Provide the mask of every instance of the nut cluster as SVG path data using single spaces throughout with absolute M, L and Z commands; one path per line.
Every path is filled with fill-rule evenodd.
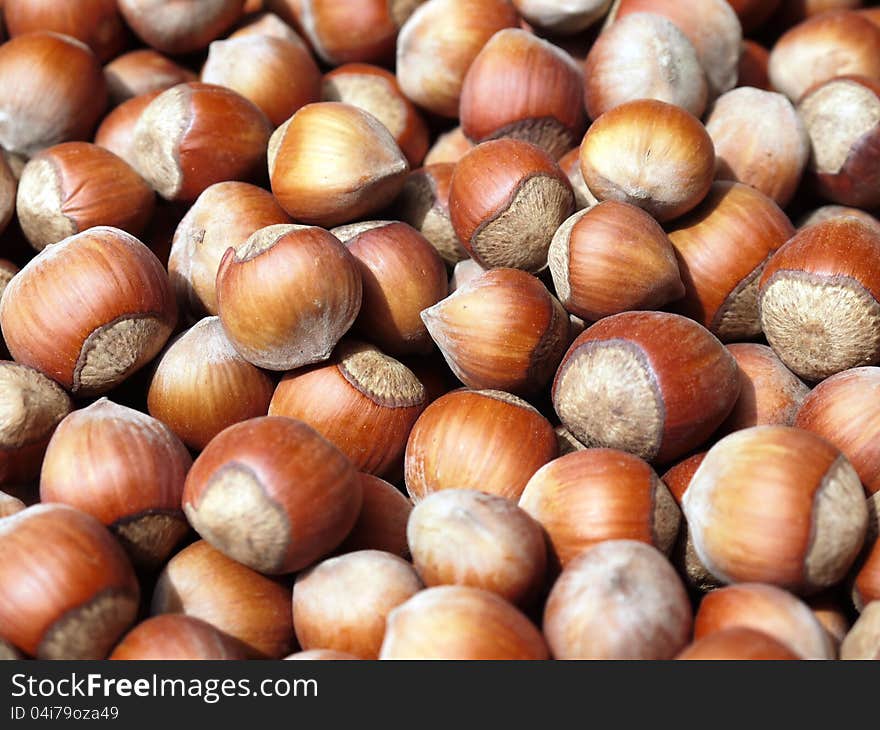
M 880 156 L 880 12 L 856 0 L 5 0 L 0 7 L 0 207 L 0 658 L 79 659 L 880 659 Z

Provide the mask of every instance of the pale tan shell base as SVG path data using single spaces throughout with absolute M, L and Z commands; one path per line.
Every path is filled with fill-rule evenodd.
M 665 409 L 660 391 L 641 350 L 626 341 L 587 343 L 574 352 L 559 372 L 553 400 L 555 409 L 562 422 L 580 442 L 589 447 L 604 447 L 621 449 L 649 461 L 655 457 L 661 446 L 665 417 Z
M 255 473 L 243 466 L 232 463 L 217 472 L 204 489 L 197 504 L 184 504 L 184 511 L 194 529 L 208 542 L 229 557 L 262 573 L 273 574 L 280 572 L 285 560 L 291 536 L 291 526 L 281 506 L 267 495 Z
M 803 379 L 817 381 L 849 368 L 876 364 L 880 359 L 880 303 L 857 281 L 848 277 L 821 277 L 801 272 L 781 271 L 775 273 L 763 287 L 760 297 L 760 312 L 762 328 L 770 345 L 786 366 Z
M 138 607 L 136 596 L 119 589 L 108 589 L 85 604 L 64 614 L 47 630 L 37 650 L 37 659 L 60 660 L 96 660 L 105 658 L 123 632 L 135 619 Z

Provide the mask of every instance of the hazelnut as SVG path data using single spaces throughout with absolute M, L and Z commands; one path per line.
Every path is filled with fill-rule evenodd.
M 692 643 L 675 658 L 679 660 L 797 660 L 802 658 L 786 645 L 764 632 L 745 627 L 736 626 L 712 633 Z
M 570 562 L 554 584 L 545 607 L 543 628 L 553 657 L 557 659 L 672 659 L 682 650 L 690 638 L 692 615 L 690 603 L 680 579 L 661 552 L 644 543 L 628 540 L 609 540 L 594 546 Z
M 324 560 L 297 577 L 293 591 L 293 620 L 298 641 L 303 650 L 322 649 L 344 652 L 366 660 L 378 658 L 386 630 L 386 618 L 390 612 L 419 592 L 424 587 L 413 566 L 399 557 L 376 550 L 364 550 Z
M 0 569 L 0 636 L 26 654 L 39 659 L 92 660 L 105 658 L 114 644 L 134 620 L 138 610 L 139 588 L 135 575 L 124 551 L 103 526 L 91 516 L 64 505 L 38 505 L 0 520 L 0 548 L 4 557 Z
M 361 306 L 362 282 L 356 260 L 334 235 L 314 226 L 272 225 L 254 232 L 238 250 L 229 248 L 220 263 L 216 283 L 218 311 L 227 336 L 237 351 L 251 363 L 272 370 L 289 370 L 328 359 L 336 344 L 354 322 Z
M 769 78 L 775 88 L 796 103 L 808 89 L 838 76 L 856 75 L 880 78 L 880 28 L 860 13 L 851 12 L 847 9 L 832 9 L 821 7 L 806 13 L 815 16 L 793 25 L 776 43 L 770 53 Z M 848 0 L 848 7 L 853 7 L 852 0 Z M 785 4 L 792 5 L 790 0 Z
M 0 77 L 4 78 L 0 96 L 0 145 L 7 152 L 28 157 L 43 148 L 70 140 L 88 138 L 104 111 L 107 101 L 106 88 L 99 61 L 87 46 L 74 38 L 44 31 L 18 36 L 0 46 Z
M 880 367 L 861 367 L 843 371 L 818 384 L 804 399 L 793 424 L 825 438 L 841 450 L 856 470 L 868 494 L 880 493 L 880 400 Z
M 880 80 L 855 77 L 838 77 L 816 87 L 806 93 L 799 103 L 798 109 L 810 138 L 813 153 L 810 169 L 815 176 L 818 191 L 824 197 L 838 204 L 868 208 L 880 205 L 880 174 L 876 171 L 880 163 L 880 152 L 876 151 L 880 143 Z
M 109 528 L 129 554 L 134 564 L 152 568 L 162 563 L 189 530 L 181 509 L 184 481 L 192 461 L 184 445 L 167 426 L 145 414 L 102 398 L 88 407 L 75 411 L 62 420 L 50 440 L 43 463 L 40 478 L 40 501 L 65 503 L 93 516 Z
M 536 273 L 546 265 L 547 252 L 554 233 L 574 210 L 574 196 L 570 183 L 555 161 L 539 148 L 527 142 L 514 139 L 500 139 L 479 144 L 457 163 L 452 176 L 449 197 L 450 219 L 459 241 L 471 256 L 485 268 L 508 267 Z
M 420 106 L 436 114 L 453 118 L 459 117 L 459 102 L 465 75 L 482 48 L 495 33 L 505 28 L 517 27 L 518 19 L 516 11 L 508 0 L 429 0 L 416 8 L 400 30 L 396 51 L 397 76 L 401 88 L 408 98 Z
M 49 440 L 57 425 L 72 409 L 71 400 L 61 387 L 37 370 L 12 362 L 0 361 L 0 485 L 28 482 L 38 477 L 44 453 Z
M 455 164 L 447 162 L 430 165 L 411 172 L 405 180 L 403 187 L 394 204 L 395 215 L 420 232 L 438 252 L 446 264 L 453 265 L 468 258 L 468 254 L 459 242 L 450 219 L 449 204 L 450 186 Z
M 181 66 L 153 49 L 137 49 L 119 56 L 104 67 L 104 74 L 111 104 L 116 106 L 132 98 L 155 92 L 160 92 L 182 83 L 194 82 L 198 80 L 197 74 Z
M 549 658 L 546 644 L 540 632 L 526 616 L 496 594 L 469 586 L 438 586 L 421 591 L 389 613 L 379 659 L 513 660 L 541 660 Z
M 410 166 L 390 132 L 372 115 L 352 105 L 335 102 L 321 102 L 304 106 L 274 132 L 269 143 L 268 159 L 272 190 L 279 203 L 294 218 L 302 222 L 330 227 L 363 218 L 391 203 L 402 187 Z
M 342 452 L 304 423 L 291 418 L 268 416 L 249 420 L 227 428 L 212 440 L 195 461 L 187 476 L 183 497 L 183 509 L 196 531 L 224 554 L 253 569 L 272 574 L 290 573 L 306 567 L 339 545 L 354 525 L 361 506 L 361 487 L 351 462 Z
M 679 0 L 620 0 L 610 15 L 613 21 L 618 22 L 629 14 L 646 12 L 662 15 L 677 25 L 692 43 L 706 75 L 710 100 L 736 86 L 740 46 L 742 39 L 742 27 L 735 13 L 727 0 L 702 0 L 697 3 L 683 3 Z
M 548 261 L 555 288 L 564 307 L 575 315 L 591 321 L 626 311 L 655 309 L 680 298 L 685 292 L 672 244 L 660 225 L 643 210 L 627 203 L 609 200 L 577 212 L 563 223 L 553 236 L 548 255 Z
M 661 15 L 639 12 L 622 18 L 611 25 L 599 36 L 587 55 L 584 70 L 584 100 L 588 115 L 592 120 L 623 103 L 637 99 L 651 98 L 679 106 L 699 117 L 706 108 L 708 90 L 705 73 L 693 45 L 685 34 L 670 20 Z
M 125 45 L 127 40 L 116 0 L 82 0 L 72 3 L 61 0 L 4 0 L 2 12 L 8 34 L 12 38 L 36 31 L 48 31 L 72 37 L 89 46 L 101 62 L 105 62 L 118 55 Z
M 360 550 L 379 550 L 406 558 L 410 555 L 406 533 L 408 519 L 413 507 L 411 501 L 395 487 L 382 479 L 369 474 L 359 473 L 363 496 L 361 510 L 353 528 L 340 546 L 339 551 L 344 554 Z
M 804 123 L 788 99 L 780 94 L 753 88 L 738 88 L 726 93 L 716 101 L 706 121 L 706 129 L 713 141 L 716 157 L 716 179 L 733 180 L 752 186 L 781 206 L 788 205 L 796 191 L 810 155 L 810 141 Z
M 668 234 L 677 256 L 686 295 L 674 304 L 676 311 L 698 321 L 723 341 L 752 338 L 760 334 L 761 328 L 758 307 L 758 285 L 767 260 L 796 232 L 789 219 L 771 199 L 752 187 L 740 183 L 714 182 L 703 202 L 689 214 L 675 223 Z
M 739 394 L 739 382 L 735 360 L 714 336 L 698 324 L 679 315 L 657 312 L 627 312 L 602 319 L 577 337 L 562 360 L 553 384 L 552 395 L 554 407 L 563 424 L 585 445 L 615 448 L 631 453 L 648 461 L 670 462 L 702 444 L 729 414 Z
M 274 127 L 281 125 L 301 107 L 320 100 L 321 94 L 321 74 L 308 49 L 303 44 L 266 36 L 255 35 L 211 42 L 206 60 L 201 72 L 201 81 L 226 87 L 234 90 L 253 103 L 264 113 Z
M 182 311 L 194 317 L 217 314 L 216 279 L 221 260 L 229 247 L 239 250 L 243 248 L 249 237 L 260 229 L 273 225 L 290 224 L 291 220 L 269 192 L 249 183 L 228 181 L 214 184 L 202 192 L 184 216 L 174 232 L 168 264 L 170 279 Z
M 582 135 L 585 124 L 583 112 L 582 75 L 574 60 L 562 49 L 524 30 L 509 28 L 496 32 L 482 49 L 469 67 L 462 86 L 460 102 L 460 117 L 462 130 L 469 139 L 480 142 L 501 137 L 508 137 L 533 143 L 556 160 L 572 147 Z
M 638 100 L 625 103 L 604 114 L 595 121 L 585 136 L 580 149 L 581 170 L 588 189 L 600 200 L 612 199 L 637 205 L 662 222 L 678 217 L 695 207 L 708 192 L 714 173 L 715 158 L 712 140 L 699 120 L 681 108 L 655 100 Z
M 761 632 L 779 641 L 805 659 L 833 659 L 835 654 L 831 640 L 808 606 L 790 593 L 774 586 L 758 583 L 741 583 L 709 592 L 702 600 L 695 617 L 694 636 L 696 640 L 734 628 L 746 628 Z
M 196 450 L 204 449 L 213 437 L 229 426 L 251 418 L 267 415 L 274 384 L 267 374 L 241 357 L 232 346 L 225 334 L 218 317 L 208 317 L 200 321 L 173 340 L 159 357 L 150 380 L 147 398 L 149 413 L 167 426 L 188 446 Z
M 176 307 L 167 275 L 155 255 L 134 237 L 120 230 L 103 226 L 89 229 L 48 247 L 23 268 L 8 285 L 0 302 L 0 325 L 9 350 L 18 362 L 37 368 L 78 396 L 97 395 L 107 392 L 152 359 L 162 348 L 176 323 Z
M 330 362 L 286 374 L 276 388 L 269 407 L 269 414 L 299 419 L 308 424 L 343 452 L 352 462 L 357 470 L 384 476 L 392 475 L 402 460 L 410 431 L 427 404 L 427 395 L 424 387 L 412 372 L 398 361 L 384 354 L 374 346 L 354 341 L 342 341 Z
M 770 583 L 799 593 L 814 593 L 841 580 L 854 561 L 864 541 L 868 518 L 862 487 L 855 470 L 837 448 L 809 431 L 783 426 L 760 426 L 735 432 L 713 446 L 698 469 L 681 501 L 697 555 L 710 572 L 725 583 L 749 581 Z
M 568 344 L 569 322 L 564 309 L 539 280 L 527 273 L 516 269 L 493 269 L 480 275 L 437 304 L 423 311 L 422 317 L 429 332 L 455 375 L 468 387 L 476 389 L 491 389 L 518 394 L 536 393 L 550 381 Z
M 171 4 L 163 0 L 118 0 L 119 9 L 128 25 L 148 45 L 164 53 L 175 54 L 189 53 L 206 48 L 210 42 L 223 34 L 242 16 L 245 0 L 214 0 L 207 2 L 200 0 L 177 0 Z
M 425 354 L 431 351 L 432 343 L 427 329 L 420 316 L 422 311 L 436 304 L 448 294 L 448 282 L 443 261 L 433 246 L 417 231 L 405 223 L 390 221 L 368 221 L 335 228 L 331 231 L 356 259 L 363 284 L 363 300 L 353 329 L 392 355 Z
M 671 550 L 678 534 L 681 515 L 675 500 L 650 466 L 638 457 L 612 449 L 589 448 L 566 455 L 546 464 L 532 476 L 520 498 L 519 505 L 546 530 L 556 556 L 563 567 L 596 544 L 609 540 L 635 540 L 647 543 L 668 554 Z
M 761 326 L 770 345 L 783 362 L 797 375 L 806 380 L 817 381 L 849 368 L 880 363 L 880 279 L 871 263 L 880 255 L 880 230 L 850 216 L 828 220 L 800 230 L 769 259 L 761 277 L 758 298 Z
M 116 646 L 109 658 L 115 660 L 241 660 L 252 658 L 247 647 L 200 619 L 182 614 L 167 614 L 146 619 L 129 632 Z
M 764 345 L 752 343 L 728 344 L 727 349 L 737 362 L 740 382 L 740 395 L 733 409 L 718 431 L 725 433 L 761 425 L 797 425 L 795 418 L 805 399 L 809 397 L 810 389 L 787 368 L 770 348 Z
M 163 91 L 144 109 L 136 125 L 133 139 L 135 168 L 165 200 L 192 202 L 210 185 L 226 180 L 247 179 L 254 175 L 264 160 L 271 127 L 265 116 L 255 105 L 233 90 L 224 87 L 201 83 L 184 83 Z M 216 153 L 222 148 L 222 156 Z
M 517 397 L 498 391 L 458 390 L 440 397 L 425 409 L 413 428 L 406 447 L 405 478 L 407 490 L 416 503 L 433 492 L 445 489 L 473 489 L 518 500 L 528 480 L 536 470 L 557 456 L 557 444 L 552 426 L 537 410 Z M 521 448 L 524 443 L 530 444 L 528 449 Z
M 262 658 L 280 658 L 290 654 L 294 641 L 291 604 L 291 589 L 277 581 L 262 575 L 227 557 L 203 541 L 198 541 L 183 549 L 170 560 L 160 575 L 152 599 L 151 611 L 153 615 L 166 614 L 182 614 L 202 620 L 224 634 L 243 643 L 250 652 Z
M 137 236 L 143 232 L 153 214 L 155 199 L 153 191 L 143 178 L 124 160 L 102 147 L 84 142 L 69 142 L 44 149 L 31 158 L 22 171 L 17 192 L 17 212 L 20 225 L 29 242 L 38 251 L 51 244 L 95 226 L 112 226 Z
M 395 76 L 387 70 L 367 64 L 351 63 L 335 69 L 324 76 L 321 94 L 323 101 L 347 103 L 369 112 L 389 130 L 411 166 L 416 167 L 422 163 L 429 145 L 429 133 L 427 125 L 413 104 L 402 92 Z
M 808 89 L 838 76 L 861 75 L 876 79 L 880 77 L 880 28 L 858 13 L 840 10 L 820 14 L 792 27 L 778 39 L 771 51 L 768 70 L 770 79 L 774 89 L 786 95 L 794 102 L 798 102 Z
M 536 598 L 543 582 L 547 560 L 547 551 L 541 527 L 524 511 L 506 498 L 468 489 L 453 489 L 430 494 L 413 509 L 407 527 L 407 536 L 415 568 L 427 586 L 451 584 L 469 586 L 490 591 L 515 604 L 527 604 Z

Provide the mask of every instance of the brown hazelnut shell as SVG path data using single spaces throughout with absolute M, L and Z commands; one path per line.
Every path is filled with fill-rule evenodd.
M 119 637 L 134 620 L 138 610 L 139 586 L 125 552 L 107 530 L 93 517 L 65 505 L 39 505 L 0 520 L 0 544 L 5 559 L 0 564 L 0 582 L 4 587 L 0 599 L 0 636 L 30 656 L 42 659 L 104 659 Z
M 98 145 L 85 142 L 68 142 L 44 149 L 30 159 L 23 169 L 19 182 L 16 207 L 19 222 L 25 235 L 33 247 L 38 251 L 51 244 L 95 226 L 112 226 L 137 236 L 143 232 L 152 217 L 155 205 L 155 195 L 145 180 L 122 158 Z
M 361 486 L 351 462 L 344 454 L 305 423 L 291 418 L 268 416 L 245 421 L 227 428 L 212 440 L 195 461 L 187 476 L 183 497 L 183 508 L 190 522 L 202 536 L 226 555 L 260 572 L 272 574 L 290 573 L 306 567 L 338 546 L 354 525 L 361 507 Z
M 543 527 L 563 568 L 575 558 L 594 545 L 606 540 L 628 539 L 648 543 L 667 555 L 671 550 L 678 534 L 681 515 L 678 506 L 667 488 L 647 463 L 630 454 L 612 449 L 589 448 L 566 455 L 546 464 L 532 476 L 520 498 L 519 505 Z
M 739 383 L 735 361 L 714 336 L 695 322 L 678 315 L 659 312 L 628 312 L 604 318 L 586 330 L 574 340 L 558 369 L 552 388 L 554 408 L 565 426 L 585 445 L 618 448 L 650 461 L 667 462 L 680 457 L 703 443 L 728 415 L 739 394 Z
M 95 227 L 56 243 L 39 254 L 10 282 L 0 303 L 0 323 L 7 346 L 17 361 L 39 369 L 76 395 L 105 393 L 152 359 L 162 347 L 175 326 L 177 311 L 166 272 L 154 254 L 130 234 L 110 227 Z
M 289 654 L 294 644 L 290 587 L 263 575 L 227 557 L 202 540 L 185 547 L 171 559 L 160 575 L 153 594 L 151 608 L 152 615 L 169 614 L 184 614 L 206 622 L 222 633 L 241 642 L 257 657 L 278 659 Z
M 517 500 L 531 475 L 544 464 L 556 457 L 558 448 L 552 426 L 537 410 L 515 396 L 498 391 L 475 391 L 462 389 L 446 394 L 432 403 L 419 418 L 412 430 L 406 447 L 405 476 L 407 491 L 416 503 L 430 493 L 444 489 L 473 489 Z M 522 449 L 523 442 L 530 444 L 529 449 Z
M 686 216 L 675 223 L 669 232 L 669 238 L 675 250 L 685 290 L 684 297 L 673 304 L 674 310 L 699 322 L 723 341 L 754 338 L 761 332 L 757 298 L 759 281 L 766 261 L 796 232 L 788 218 L 772 200 L 752 187 L 739 183 L 715 182 L 703 202 Z
M 393 475 L 402 459 L 410 431 L 427 404 L 427 394 L 423 385 L 407 367 L 370 345 L 354 341 L 342 341 L 328 363 L 297 370 L 285 375 L 276 388 L 269 407 L 269 414 L 298 419 L 310 425 L 349 457 L 357 470 L 383 476 Z
M 759 307 L 762 329 L 770 345 L 785 364 L 797 375 L 806 380 L 817 381 L 849 368 L 880 363 L 880 270 L 866 264 L 880 256 L 880 231 L 852 217 L 830 219 L 800 230 L 770 258 L 765 267 L 759 285 Z
M 237 351 L 251 363 L 272 370 L 289 370 L 329 359 L 334 347 L 355 321 L 362 302 L 362 278 L 356 260 L 335 236 L 320 228 L 312 226 L 274 225 L 257 230 L 238 251 L 230 247 L 221 260 L 216 281 L 217 309 L 227 336 Z
M 50 440 L 43 463 L 40 478 L 40 496 L 43 503 L 62 502 L 94 516 L 115 535 L 136 565 L 152 568 L 162 563 L 189 530 L 181 508 L 184 480 L 193 461 L 183 444 L 168 427 L 150 416 L 102 398 L 86 408 L 74 411 L 61 422 Z
M 197 450 L 205 448 L 211 439 L 227 427 L 251 418 L 267 415 L 274 388 L 273 380 L 264 372 L 241 357 L 229 342 L 217 317 L 210 317 L 202 320 L 173 340 L 158 357 L 148 386 L 147 405 L 150 415 L 164 423 L 190 448 Z
M 564 309 L 539 280 L 527 273 L 516 269 L 500 268 L 484 272 L 435 305 L 422 312 L 422 319 L 453 373 L 468 387 L 476 389 L 491 389 L 517 394 L 535 393 L 545 386 L 552 377 L 568 343 L 569 321 Z

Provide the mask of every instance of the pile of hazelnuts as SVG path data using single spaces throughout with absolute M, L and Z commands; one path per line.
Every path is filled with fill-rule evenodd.
M 880 209 L 880 9 L 845 0 L 4 0 L 0 74 L 0 581 L 0 658 L 77 659 L 581 659 L 880 659 L 880 221 L 870 213 Z

